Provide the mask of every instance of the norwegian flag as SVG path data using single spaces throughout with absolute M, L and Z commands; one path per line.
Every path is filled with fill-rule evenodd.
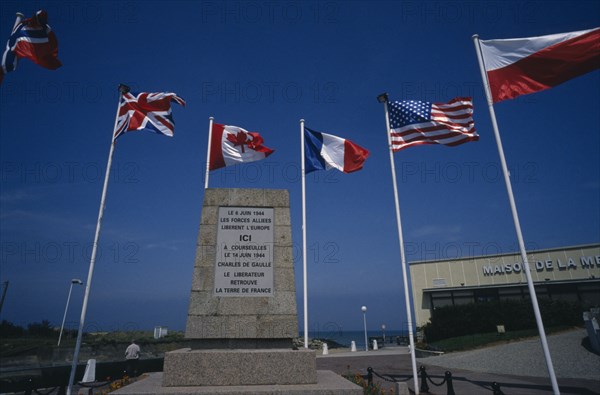
M 62 65 L 58 58 L 58 43 L 55 34 L 47 23 L 48 17 L 46 10 L 39 10 L 33 17 L 19 21 L 14 27 L 12 31 L 3 54 L 0 67 L 0 85 L 2 82 L 4 75 L 15 70 L 19 59 L 26 58 L 47 69 L 53 70 L 58 68 Z
M 121 90 L 122 94 L 117 123 L 114 133 L 115 140 L 126 132 L 144 130 L 172 137 L 174 132 L 174 122 L 171 110 L 171 102 L 185 106 L 185 101 L 174 93 L 136 93 L 130 92 L 127 88 Z

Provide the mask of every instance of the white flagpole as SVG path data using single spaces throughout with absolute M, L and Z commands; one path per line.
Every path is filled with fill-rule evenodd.
M 25 17 L 23 13 L 19 12 L 17 12 L 16 15 L 16 19 L 12 30 L 14 30 L 17 26 L 24 18 Z M 12 34 L 12 31 L 11 32 Z
M 302 222 L 303 254 L 302 252 L 303 260 L 303 292 L 304 336 L 304 347 L 309 348 L 308 339 L 308 298 L 307 291 L 308 293 L 307 278 L 307 259 L 306 226 L 306 196 L 305 189 L 306 191 L 305 180 L 305 151 L 304 142 L 305 138 L 304 133 L 304 119 L 300 119 L 301 145 L 301 169 L 302 191 Z
M 394 159 L 391 139 L 388 106 L 388 98 L 386 93 L 384 104 L 386 125 L 390 158 L 396 212 L 400 251 L 405 299 L 405 305 L 407 317 L 407 322 L 412 365 L 414 384 L 414 390 L 417 395 L 419 394 L 419 384 L 417 372 L 412 317 L 412 311 L 411 306 L 405 255 L 399 202 Z
M 214 118 L 210 116 L 209 120 L 209 124 L 208 141 L 206 166 L 205 181 L 205 189 L 209 188 L 208 187 L 209 178 L 210 164 L 211 143 L 212 137 L 212 129 Z
M 19 12 L 16 13 L 16 18 L 12 29 L 11 30 L 11 35 L 24 18 L 25 17 L 23 13 Z M 7 56 L 9 50 L 10 50 L 9 46 L 9 42 L 8 42 L 4 51 L 1 56 L 2 56 L 2 63 L 3 65 L 6 61 L 5 57 Z M 18 63 L 18 58 L 16 55 L 13 64 L 13 72 L 16 68 Z M 6 72 L 6 69 L 2 71 Z
M 129 92 L 129 88 L 123 85 L 119 85 L 119 91 L 120 91 L 116 116 L 113 131 L 104 182 L 100 205 L 94 240 L 87 280 L 85 290 L 84 297 L 80 319 L 78 333 L 73 358 L 69 381 L 66 395 L 71 395 L 75 377 L 85 321 L 88 303 L 96 257 L 105 203 L 108 184 L 115 146 L 115 138 L 114 134 L 117 125 L 121 100 L 123 93 Z
M 560 392 L 554 370 L 545 332 L 532 279 L 530 272 L 530 268 L 522 234 L 516 206 L 514 198 L 508 170 L 493 106 L 493 101 L 481 51 L 478 34 L 472 36 L 474 42 L 486 95 L 487 101 L 502 168 L 515 228 L 517 235 L 521 256 L 523 263 L 523 269 L 525 273 L 531 300 L 545 358 L 548 372 L 550 377 L 554 394 L 558 395 Z

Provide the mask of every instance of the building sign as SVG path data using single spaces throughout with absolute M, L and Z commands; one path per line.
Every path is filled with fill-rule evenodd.
M 220 207 L 218 213 L 217 236 L 217 249 L 215 267 L 214 295 L 221 297 L 258 297 L 273 296 L 273 247 L 274 221 L 273 208 L 227 207 Z
M 550 259 L 542 261 L 541 260 L 535 261 L 535 268 L 538 272 L 558 270 L 560 271 L 571 270 L 576 270 L 578 267 L 576 259 L 570 258 L 563 260 L 559 259 L 553 260 Z M 494 265 L 490 264 L 482 266 L 483 275 L 492 275 L 502 274 L 521 273 L 523 270 L 522 263 L 504 264 Z M 587 269 L 600 268 L 600 256 L 581 256 L 579 259 L 579 265 L 583 269 Z

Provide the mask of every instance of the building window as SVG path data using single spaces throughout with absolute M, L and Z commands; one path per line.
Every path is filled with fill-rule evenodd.
M 497 300 L 499 300 L 498 289 L 476 289 L 478 290 L 474 290 L 475 301 L 478 303 L 483 302 L 487 302 Z
M 474 303 L 474 296 L 473 291 L 453 291 L 452 294 L 454 305 L 460 305 Z
M 432 309 L 436 309 L 435 308 L 444 306 L 453 305 L 452 296 L 451 292 L 438 292 L 434 293 L 431 293 L 431 305 Z
M 502 300 L 519 300 L 524 299 L 523 292 L 524 288 L 522 287 L 512 287 L 508 288 L 500 288 L 498 291 L 499 299 Z
M 596 283 L 597 284 L 582 284 L 578 286 L 578 294 L 581 300 L 584 304 L 592 306 L 596 306 L 600 305 L 600 284 Z

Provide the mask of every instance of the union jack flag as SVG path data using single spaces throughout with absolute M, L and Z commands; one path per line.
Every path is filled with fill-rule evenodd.
M 174 132 L 174 122 L 171 110 L 171 102 L 185 106 L 185 101 L 174 93 L 169 92 L 159 93 L 135 93 L 131 92 L 127 89 L 122 89 L 122 95 L 119 110 L 117 124 L 114 133 L 115 140 L 124 133 L 131 131 L 145 130 L 172 137 Z
M 44 68 L 53 70 L 58 68 L 62 65 L 58 58 L 58 43 L 55 34 L 47 23 L 48 16 L 45 10 L 39 10 L 33 17 L 19 21 L 15 26 L 12 31 L 2 57 L 0 72 L 0 84 L 5 74 L 15 70 L 17 66 L 18 59 L 23 58 L 27 58 Z

